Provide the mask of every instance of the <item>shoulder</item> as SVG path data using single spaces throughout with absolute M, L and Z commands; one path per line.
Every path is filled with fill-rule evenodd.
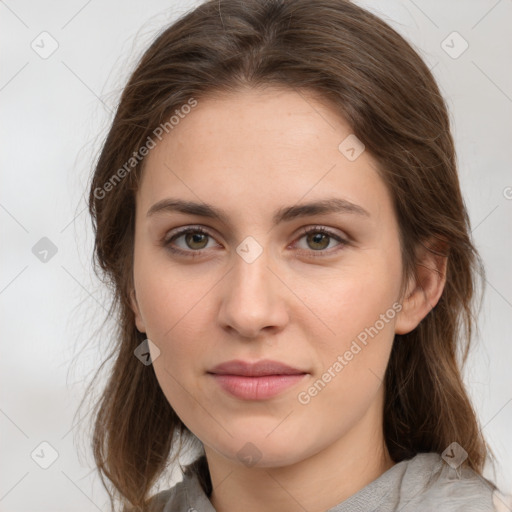
M 195 510 L 199 510 L 202 512 L 215 512 L 199 480 L 197 470 L 200 464 L 204 463 L 204 457 L 193 463 L 186 468 L 183 474 L 183 479 L 171 488 L 160 492 L 150 498 L 148 512 L 189 512 Z
M 167 503 L 173 500 L 180 494 L 179 489 L 181 482 L 179 482 L 173 487 L 169 489 L 160 492 L 155 495 L 150 499 L 148 512 L 163 512 L 165 507 Z
M 420 453 L 412 458 L 398 463 L 361 492 L 369 491 L 373 498 L 380 501 L 379 510 L 399 510 L 403 512 L 509 512 L 512 508 L 512 497 L 500 493 L 496 486 L 469 468 L 452 468 L 436 453 Z M 188 512 L 192 510 L 201 510 L 201 512 L 216 512 L 200 485 L 196 472 L 185 472 L 183 479 L 171 488 L 156 494 L 150 500 L 148 512 Z M 356 500 L 352 505 L 357 502 L 357 495 L 335 510 L 360 510 L 360 508 L 346 508 L 350 502 Z M 379 500 L 379 486 L 384 493 Z M 370 503 L 367 498 L 363 497 L 366 505 Z
M 186 475 L 183 480 L 175 484 L 172 488 L 159 492 L 150 499 L 148 512 L 186 512 L 191 509 L 193 510 L 197 504 L 199 491 L 193 483 L 189 481 L 189 479 Z
M 175 512 L 188 511 L 192 505 L 188 505 L 185 497 L 186 493 L 184 482 L 178 482 L 173 487 L 157 493 L 149 498 L 147 504 L 147 508 L 144 508 L 144 512 Z M 140 512 L 140 509 L 138 510 L 132 507 L 123 508 L 123 512 Z
M 401 500 L 405 506 L 404 510 L 427 511 L 437 510 L 445 512 L 492 512 L 496 511 L 493 501 L 493 494 L 496 488 L 493 484 L 470 468 L 461 466 L 456 468 L 450 466 L 436 453 L 421 453 L 407 461 L 401 484 Z

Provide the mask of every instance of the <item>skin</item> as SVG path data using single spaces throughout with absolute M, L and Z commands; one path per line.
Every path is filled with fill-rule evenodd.
M 339 504 L 394 465 L 386 448 L 382 428 L 384 390 L 382 382 L 395 334 L 411 332 L 437 302 L 444 286 L 444 261 L 419 252 L 418 279 L 410 279 L 401 298 L 402 270 L 398 225 L 388 189 L 376 171 L 376 162 L 366 150 L 354 161 L 349 161 L 337 147 L 352 131 L 344 120 L 312 96 L 287 89 L 268 88 L 264 90 L 244 89 L 226 96 L 204 98 L 147 156 L 142 181 L 136 196 L 133 309 L 137 327 L 159 348 L 160 354 L 153 363 L 157 379 L 167 399 L 182 421 L 203 442 L 214 489 L 210 499 L 217 512 L 237 511 L 241 502 L 245 511 L 323 511 Z M 225 393 L 206 372 L 217 364 L 234 359 L 257 361 L 266 357 L 309 372 L 302 382 L 273 398 L 257 401 L 241 400 Z M 349 349 L 354 339 L 398 302 L 402 308 L 306 405 L 298 402 L 298 393 L 308 389 Z M 342 213 L 317 214 L 272 225 L 272 215 L 279 208 L 332 197 L 343 198 L 366 209 L 370 216 Z M 146 216 L 152 204 L 169 197 L 208 203 L 226 211 L 227 222 L 171 211 Z M 192 240 L 183 235 L 171 243 L 189 254 L 202 248 L 202 256 L 173 255 L 160 241 L 180 227 L 199 225 L 209 232 L 208 238 Z M 264 251 L 250 264 L 235 251 L 248 235 L 254 238 Z M 343 246 L 333 237 L 318 241 L 301 233 L 300 228 L 322 226 L 349 242 Z M 237 454 L 250 442 L 257 448 L 260 459 L 250 467 Z

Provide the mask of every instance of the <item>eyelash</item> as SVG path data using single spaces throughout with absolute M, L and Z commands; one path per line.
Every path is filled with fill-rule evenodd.
M 172 253 L 194 258 L 202 255 L 208 249 L 194 250 L 183 250 L 172 246 L 171 243 L 179 237 L 189 233 L 199 233 L 214 238 L 210 233 L 199 226 L 195 227 L 186 227 L 175 233 L 170 237 L 165 237 L 162 241 L 163 246 Z M 320 250 L 316 251 L 312 250 L 301 250 L 302 253 L 307 252 L 310 257 L 327 257 L 340 250 L 345 246 L 349 245 L 350 242 L 322 226 L 313 226 L 315 227 L 303 228 L 299 237 L 298 240 L 312 233 L 321 233 L 339 242 L 338 249 L 334 248 L 334 250 Z

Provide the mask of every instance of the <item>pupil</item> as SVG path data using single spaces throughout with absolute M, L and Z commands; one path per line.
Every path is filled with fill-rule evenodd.
M 313 242 L 314 244 L 318 244 L 321 243 L 321 239 L 323 238 L 326 239 L 327 237 L 325 234 L 321 233 L 317 233 L 313 235 L 312 234 Z M 324 245 L 320 248 L 325 248 L 325 244 L 322 244 Z
M 194 234 L 189 234 L 189 237 L 192 238 L 192 244 L 201 242 L 201 238 L 204 238 L 205 236 L 204 234 L 200 233 L 192 233 Z

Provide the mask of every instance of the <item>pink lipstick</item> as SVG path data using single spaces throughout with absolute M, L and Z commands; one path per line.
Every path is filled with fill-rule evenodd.
M 277 395 L 301 381 L 309 373 L 303 370 L 291 367 L 283 363 L 269 360 L 263 360 L 253 363 L 237 360 L 233 360 L 216 366 L 208 372 L 225 391 L 238 398 L 248 400 L 264 400 Z

